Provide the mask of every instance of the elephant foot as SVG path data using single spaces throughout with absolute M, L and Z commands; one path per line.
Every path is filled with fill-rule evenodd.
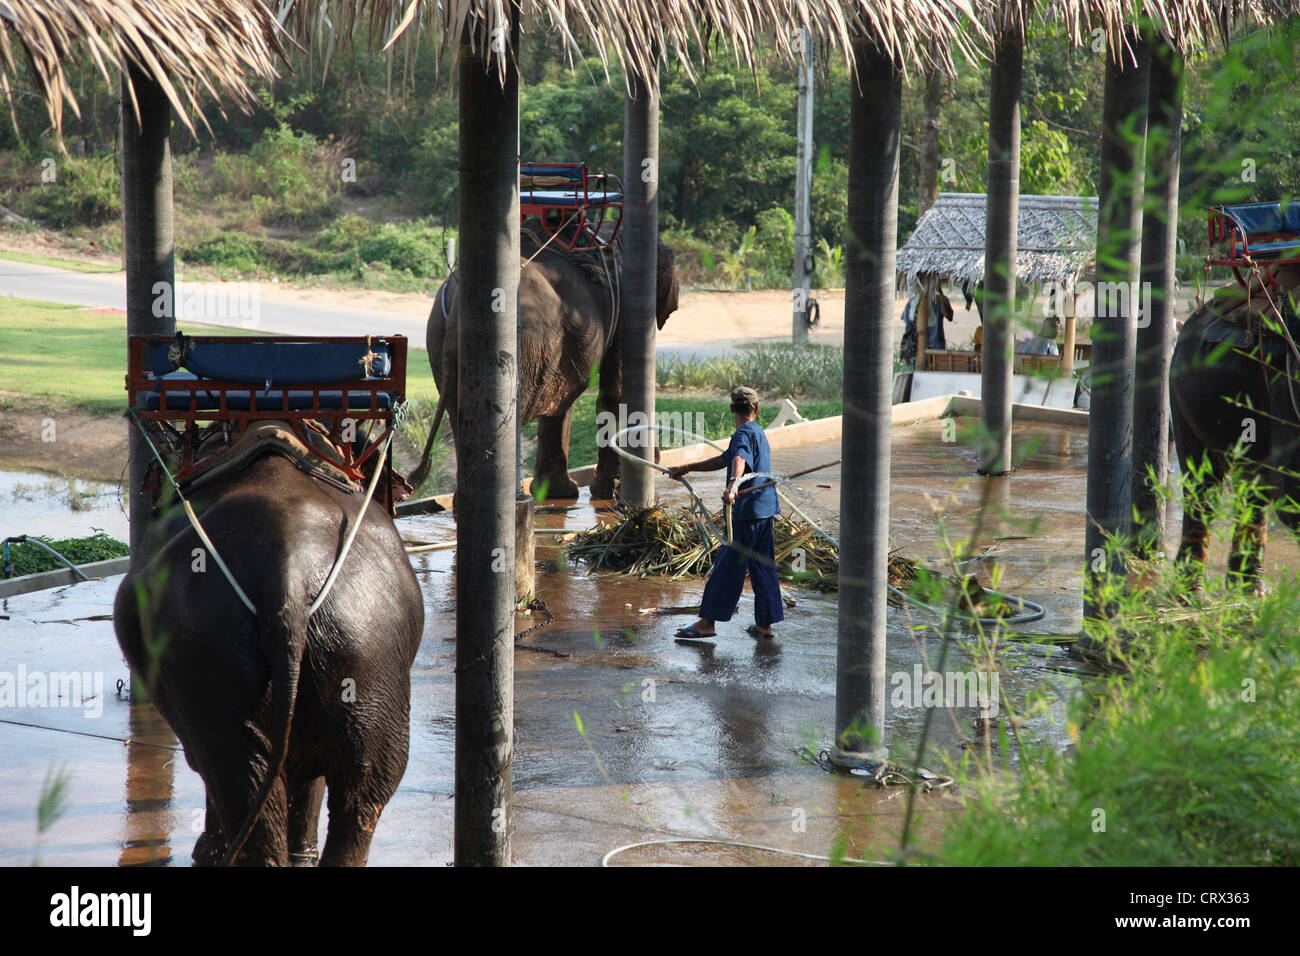
M 197 840 L 192 853 L 192 858 L 196 866 L 207 867 L 217 867 L 224 858 L 226 851 L 226 843 L 223 836 L 205 831 Z
M 590 492 L 592 500 L 612 500 L 616 496 L 618 485 L 618 479 L 612 475 L 598 473 L 590 486 Z
M 318 865 L 319 859 L 319 849 L 315 846 L 311 846 L 296 850 L 291 851 L 289 858 L 290 866 L 295 867 L 314 867 Z
M 579 495 L 579 486 L 566 475 L 560 476 L 539 476 L 534 478 L 532 486 L 537 500 L 553 500 L 576 499 Z

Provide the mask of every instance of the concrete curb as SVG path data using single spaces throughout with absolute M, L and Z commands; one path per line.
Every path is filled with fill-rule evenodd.
M 0 580 L 0 599 L 78 583 L 82 580 L 66 567 L 59 569 Z M 130 567 L 130 557 L 122 557 L 80 565 L 80 569 L 89 579 L 96 580 L 127 572 Z

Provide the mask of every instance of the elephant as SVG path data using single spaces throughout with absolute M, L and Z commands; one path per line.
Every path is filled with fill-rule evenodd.
M 1299 361 L 1281 336 L 1260 329 L 1259 314 L 1272 310 L 1261 296 L 1247 303 L 1244 290 L 1223 290 L 1188 318 L 1176 340 L 1171 366 L 1170 395 L 1174 439 L 1185 482 L 1182 531 L 1177 561 L 1192 562 L 1197 587 L 1209 547 L 1211 516 L 1205 493 L 1228 478 L 1233 449 L 1243 451 L 1235 477 L 1240 508 L 1235 523 L 1228 573 L 1229 583 L 1263 589 L 1260 577 L 1269 504 L 1273 504 L 1286 527 L 1300 533 L 1300 434 L 1300 412 L 1297 408 Z
M 519 320 L 522 328 L 519 359 L 521 395 L 520 425 L 538 419 L 537 448 L 533 488 L 546 488 L 546 498 L 576 499 L 579 487 L 567 475 L 571 408 L 587 389 L 596 369 L 599 375 L 598 410 L 617 415 L 622 389 L 621 324 L 611 302 L 622 285 L 620 273 L 612 276 L 614 292 L 593 280 L 571 256 L 538 245 L 526 231 L 522 243 L 526 264 L 520 269 Z M 458 273 L 453 271 L 439 288 L 428 319 L 426 344 L 440 399 L 421 463 L 410 479 L 417 489 L 427 473 L 430 452 L 444 410 L 455 423 L 457 391 L 457 305 Z M 656 322 L 659 330 L 678 306 L 679 285 L 673 250 L 660 240 L 658 247 L 656 281 Z M 605 500 L 613 497 L 619 473 L 619 458 L 611 448 L 601 447 L 591 497 Z
M 214 548 L 257 611 L 249 612 L 179 507 L 164 507 L 149 526 L 144 544 L 149 560 L 126 575 L 115 596 L 114 625 L 122 653 L 183 745 L 186 761 L 204 780 L 207 798 L 206 825 L 193 853 L 196 864 L 309 865 L 315 861 L 319 810 L 328 787 L 328 831 L 320 865 L 365 865 L 376 823 L 405 772 L 408 757 L 410 673 L 423 630 L 425 604 L 394 523 L 382 503 L 372 500 L 333 586 L 315 616 L 307 617 L 356 518 L 362 498 L 310 477 L 285 458 L 267 453 L 241 470 L 191 490 L 190 501 Z

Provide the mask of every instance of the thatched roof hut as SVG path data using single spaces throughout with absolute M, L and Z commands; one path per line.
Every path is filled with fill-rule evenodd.
M 719 40 L 727 45 L 738 63 L 753 66 L 758 48 L 766 44 L 791 60 L 800 56 L 797 37 L 806 28 L 815 42 L 840 51 L 851 65 L 851 38 L 861 35 L 874 40 L 902 71 L 927 66 L 953 73 L 952 52 L 971 58 L 978 56 L 976 45 L 985 36 L 979 13 L 985 0 L 839 0 L 811 3 L 800 0 L 512 0 L 520 9 L 523 28 L 558 31 L 570 59 L 589 53 L 599 58 L 608 78 L 613 68 L 655 82 L 657 53 L 678 62 L 689 78 Z M 463 36 L 477 47 L 507 23 L 507 0 L 358 0 L 348 4 L 321 0 L 301 0 L 292 6 L 283 26 L 301 42 L 333 43 L 338 38 L 350 38 L 362 24 L 371 43 L 381 39 L 385 48 L 402 38 L 433 31 L 452 58 Z
M 1026 284 L 1054 281 L 1072 286 L 1079 275 L 1091 269 L 1095 254 L 1098 202 L 1096 197 L 1019 196 L 1017 252 L 1017 279 Z M 900 289 L 906 289 L 925 275 L 975 283 L 983 280 L 985 248 L 985 194 L 940 193 L 937 202 L 925 213 L 907 243 L 897 251 L 896 265 Z
M 95 65 L 111 85 L 118 80 L 114 74 L 132 62 L 161 85 L 181 121 L 193 130 L 189 116 L 198 112 L 200 90 L 245 102 L 253 100 L 249 76 L 276 77 L 275 58 L 284 54 L 277 37 L 278 26 L 261 0 L 0 0 L 0 87 L 8 101 L 13 123 L 12 80 L 21 57 L 47 106 L 54 129 L 61 130 L 64 103 L 80 116 L 80 110 L 63 68 L 68 61 L 82 57 Z

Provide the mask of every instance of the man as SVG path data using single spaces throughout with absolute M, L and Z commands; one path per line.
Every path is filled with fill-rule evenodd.
M 1054 316 L 1046 318 L 1043 322 L 1038 335 L 1017 346 L 1015 350 L 1017 354 L 1059 355 L 1059 349 L 1055 340 L 1060 331 L 1060 324 L 1058 319 Z
M 757 424 L 758 394 L 753 388 L 739 387 L 731 391 L 731 408 L 737 427 L 725 452 L 710 459 L 669 469 L 670 477 L 677 479 L 690 472 L 725 470 L 729 479 L 723 493 L 723 502 L 732 506 L 732 542 L 716 552 L 714 566 L 704 592 L 698 619 L 693 625 L 679 629 L 676 637 L 691 640 L 715 636 L 715 622 L 730 620 L 742 592 L 747 570 L 755 600 L 755 624 L 746 630 L 753 638 L 773 638 L 772 625 L 784 618 L 774 553 L 773 519 L 780 511 L 774 484 L 740 495 L 742 479 L 746 474 L 771 472 L 770 449 L 763 429 Z M 761 485 L 769 479 L 759 479 L 756 484 Z

